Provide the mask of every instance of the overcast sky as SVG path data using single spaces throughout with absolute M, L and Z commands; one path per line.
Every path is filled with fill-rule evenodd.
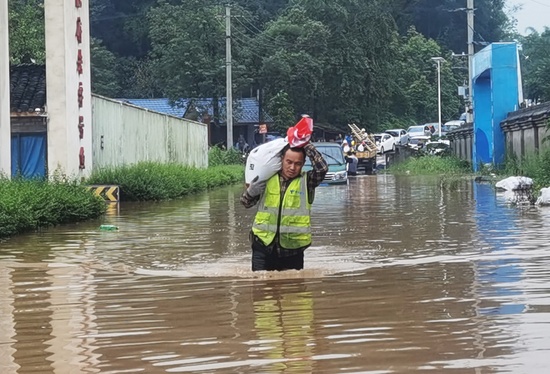
M 544 26 L 550 27 L 550 0 L 507 0 L 506 3 L 510 8 L 516 5 L 521 5 L 522 9 L 517 11 L 513 16 L 518 20 L 517 25 L 517 29 L 520 34 L 526 34 L 525 28 L 532 27 L 540 33 L 544 31 Z

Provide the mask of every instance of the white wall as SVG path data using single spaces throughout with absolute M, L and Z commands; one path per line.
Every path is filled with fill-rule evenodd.
M 201 123 L 187 120 L 155 112 L 129 104 L 99 96 L 93 94 L 92 99 L 93 133 L 93 162 L 94 168 L 98 168 L 136 163 L 140 161 L 176 162 L 201 168 L 208 167 L 208 134 L 206 125 Z
M 9 49 L 8 22 L 8 1 L 0 0 L 0 172 L 4 172 L 7 176 L 11 176 L 11 136 L 10 113 L 10 72 Z

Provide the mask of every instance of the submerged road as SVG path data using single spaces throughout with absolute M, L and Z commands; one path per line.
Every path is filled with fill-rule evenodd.
M 0 244 L 0 373 L 161 373 L 174 372 L 223 373 L 547 373 L 550 346 L 550 209 L 517 210 L 506 205 L 489 187 L 464 180 L 455 191 L 442 188 L 436 179 L 380 175 L 356 177 L 345 186 L 319 187 L 313 209 L 314 245 L 305 253 L 306 270 L 277 273 L 251 273 L 248 235 L 254 212 L 239 205 L 240 187 L 224 188 L 175 201 L 122 205 L 120 210 L 98 221 L 68 225 L 12 238 Z M 121 229 L 117 232 L 100 232 L 100 224 L 115 224 Z

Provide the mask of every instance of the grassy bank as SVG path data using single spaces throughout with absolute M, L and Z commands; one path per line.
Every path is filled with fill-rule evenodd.
M 178 164 L 165 164 L 153 162 L 141 162 L 134 165 L 103 169 L 94 171 L 87 181 L 88 184 L 112 184 L 119 185 L 121 189 L 121 199 L 127 201 L 143 201 L 172 199 L 224 185 L 232 184 L 244 181 L 244 165 L 223 165 L 211 167 L 204 169 L 199 169 Z
M 505 160 L 504 167 L 498 174 L 504 177 L 511 176 L 525 176 L 533 179 L 533 185 L 535 192 L 538 192 L 541 188 L 550 186 L 550 148 L 546 148 L 537 153 L 529 154 L 519 159 L 513 155 L 508 155 Z
M 7 237 L 19 233 L 60 224 L 85 220 L 98 217 L 106 211 L 106 205 L 102 199 L 95 196 L 75 182 L 60 181 L 30 180 L 0 178 L 0 237 Z
M 447 156 L 442 157 L 436 156 L 423 156 L 419 157 L 412 157 L 402 162 L 390 166 L 389 170 L 392 174 L 401 175 L 452 175 L 469 174 L 473 173 L 471 164 L 468 162 L 455 157 Z

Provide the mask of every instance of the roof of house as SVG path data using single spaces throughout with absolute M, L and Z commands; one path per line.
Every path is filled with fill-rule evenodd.
M 17 113 L 27 112 L 44 111 L 46 100 L 46 74 L 44 65 L 25 64 L 21 65 L 12 66 L 10 70 L 10 111 Z
M 151 110 L 166 114 L 183 117 L 185 114 L 191 102 L 200 114 L 208 114 L 213 117 L 213 112 L 212 99 L 182 99 L 172 104 L 168 98 L 157 98 L 153 99 L 116 99 L 125 102 Z M 236 121 L 241 124 L 250 123 L 259 123 L 259 105 L 257 100 L 253 98 L 236 99 L 233 110 Z M 220 98 L 220 112 L 221 122 L 225 123 L 225 98 Z M 274 120 L 263 110 L 263 116 L 264 122 L 270 123 Z

